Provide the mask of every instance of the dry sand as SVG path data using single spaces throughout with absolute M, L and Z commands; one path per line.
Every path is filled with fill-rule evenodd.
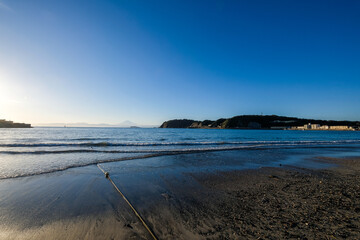
M 162 188 L 151 188 L 144 197 L 142 192 L 127 195 L 159 239 L 360 239 L 360 158 L 330 159 L 321 158 L 317 160 L 339 164 L 337 168 L 314 170 L 290 167 L 268 168 L 253 170 L 210 173 L 186 174 L 181 179 L 162 176 Z M 94 165 L 86 168 L 69 170 L 56 174 L 0 181 L 0 239 L 150 239 L 144 228 L 125 203 Z
M 274 168 L 265 168 L 253 171 L 222 173 L 218 177 L 210 176 L 197 177 L 200 182 L 209 188 L 218 191 L 218 196 L 213 195 L 207 198 L 203 208 L 198 209 L 207 217 L 218 218 L 216 229 L 208 235 L 220 239 L 225 238 L 248 239 L 360 239 L 360 159 L 318 159 L 322 161 L 330 161 L 341 165 L 341 167 L 327 170 L 294 169 Z

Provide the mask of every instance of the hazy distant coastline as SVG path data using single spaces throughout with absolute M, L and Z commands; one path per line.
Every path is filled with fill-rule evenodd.
M 33 124 L 33 126 L 38 127 L 88 127 L 107 128 L 149 128 L 158 127 L 158 125 L 142 125 L 129 121 L 125 121 L 117 124 L 111 124 L 101 123 L 95 124 L 83 122 L 75 123 L 41 123 Z
M 289 117 L 273 115 L 241 115 L 239 116 L 235 116 L 231 118 L 221 118 L 215 121 L 209 120 L 199 121 L 187 119 L 177 119 L 166 121 L 159 128 L 190 128 L 213 129 L 293 129 L 296 127 L 303 126 L 309 124 L 314 124 L 330 126 L 347 126 L 352 129 L 356 130 L 360 129 L 360 121 L 346 121 L 324 120 L 308 119 L 304 119 L 293 117 Z

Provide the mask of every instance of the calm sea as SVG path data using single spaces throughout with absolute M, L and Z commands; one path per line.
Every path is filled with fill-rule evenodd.
M 305 150 L 323 148 L 332 149 L 353 149 L 357 150 L 360 145 L 360 132 L 348 131 L 287 131 L 265 130 L 225 130 L 203 129 L 162 129 L 96 128 L 34 128 L 30 129 L 0 129 L 0 179 L 54 172 L 74 167 L 88 166 L 92 164 L 118 161 L 142 159 L 153 156 L 172 155 L 178 155 L 186 153 L 198 154 L 233 151 L 238 155 L 250 150 L 255 151 L 260 159 L 263 152 L 272 155 L 270 151 L 277 151 L 281 149 L 301 149 Z M 201 161 L 201 157 L 194 157 L 192 161 Z M 261 161 L 271 161 L 265 156 Z

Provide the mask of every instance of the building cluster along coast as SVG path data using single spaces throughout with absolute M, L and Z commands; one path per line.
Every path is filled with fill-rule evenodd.
M 290 128 L 290 130 L 325 130 L 342 131 L 351 131 L 360 130 L 350 126 L 330 126 L 326 125 L 314 124 L 309 123 L 302 126 L 295 126 Z
M 0 128 L 31 128 L 31 124 L 21 123 L 16 123 L 12 121 L 8 121 L 4 119 L 0 119 Z

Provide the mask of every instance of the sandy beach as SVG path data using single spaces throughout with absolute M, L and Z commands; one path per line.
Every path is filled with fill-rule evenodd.
M 324 169 L 311 169 L 287 166 L 269 167 L 247 170 L 193 173 L 149 175 L 133 174 L 125 175 L 118 173 L 110 174 L 113 180 L 136 208 L 159 239 L 360 239 L 360 158 L 317 158 L 316 161 L 336 164 L 336 167 Z M 0 239 L 152 239 L 144 227 L 99 169 L 95 165 L 48 174 L 4 180 L 0 180 Z

